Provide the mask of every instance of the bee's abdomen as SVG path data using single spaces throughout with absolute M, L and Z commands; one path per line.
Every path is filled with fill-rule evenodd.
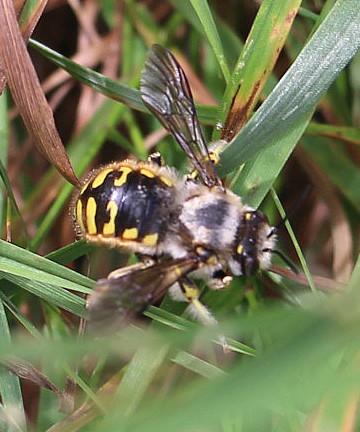
M 151 166 L 143 163 L 135 164 L 120 162 L 103 167 L 93 174 L 79 193 L 74 206 L 75 220 L 81 234 L 89 240 L 102 242 L 120 246 L 133 242 L 151 247 L 158 243 L 167 227 L 174 198 L 172 178 L 162 175 Z

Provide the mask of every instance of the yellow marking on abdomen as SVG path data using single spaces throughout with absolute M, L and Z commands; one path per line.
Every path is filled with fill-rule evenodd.
M 145 168 L 141 169 L 140 168 L 140 173 L 145 176 L 150 178 L 154 178 L 155 176 L 155 174 L 151 171 L 147 169 L 143 169 Z
M 95 219 L 97 208 L 96 200 L 92 197 L 90 197 L 87 202 L 86 208 L 86 212 L 87 232 L 90 234 L 95 234 L 97 233 L 97 229 Z
M 121 173 L 120 177 L 114 180 L 114 186 L 120 187 L 121 186 L 127 181 L 127 177 L 129 174 L 129 173 L 133 171 L 133 169 L 129 167 L 124 166 L 119 169 L 120 174 Z
M 252 215 L 251 213 L 245 213 L 245 220 L 249 221 L 250 219 L 251 221 Z
M 106 176 L 111 172 L 113 171 L 113 168 L 109 168 L 101 171 L 95 178 L 92 183 L 92 188 L 96 188 L 102 184 L 105 180 Z
M 142 243 L 147 246 L 153 246 L 157 244 L 158 238 L 158 234 L 156 233 L 152 234 L 145 235 L 143 239 L 142 238 Z
M 241 244 L 239 244 L 237 248 L 237 254 L 241 255 L 244 249 L 243 245 Z
M 160 176 L 160 180 L 166 185 L 170 187 L 174 186 L 173 185 L 173 182 L 168 178 L 164 176 Z
M 122 234 L 122 238 L 128 240 L 133 240 L 137 239 L 138 235 L 138 229 L 136 228 L 127 228 L 129 229 L 125 229 Z
M 108 202 L 107 209 L 110 213 L 110 218 L 109 222 L 105 223 L 104 222 L 103 231 L 103 235 L 114 235 L 115 233 L 115 218 L 117 214 L 118 210 L 118 205 L 112 200 Z
M 83 222 L 83 208 L 81 200 L 79 199 L 76 204 L 76 220 L 78 224 L 82 231 L 86 231 L 85 230 Z

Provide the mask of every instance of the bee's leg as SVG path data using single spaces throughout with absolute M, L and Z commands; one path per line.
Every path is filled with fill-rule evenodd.
M 151 153 L 148 157 L 148 161 L 153 163 L 159 166 L 159 167 L 164 166 L 164 160 L 160 153 L 158 152 L 153 152 L 155 153 Z
M 182 277 L 184 278 L 179 279 L 177 283 L 172 286 L 169 291 L 170 294 L 173 299 L 179 301 L 185 301 L 189 303 L 189 306 L 187 307 L 185 312 L 189 315 L 194 319 L 207 326 L 212 325 L 217 325 L 218 323 L 216 319 L 212 314 L 208 308 L 199 300 L 200 295 L 200 291 L 193 281 L 186 277 Z M 222 345 L 224 352 L 228 351 L 228 345 L 224 336 L 220 335 L 218 339 L 219 343 Z
M 122 277 L 129 273 L 133 272 L 135 270 L 144 269 L 154 264 L 155 261 L 153 260 L 148 256 L 147 256 L 142 259 L 142 261 L 125 267 L 119 268 L 113 271 L 109 274 L 107 278 L 112 279 Z

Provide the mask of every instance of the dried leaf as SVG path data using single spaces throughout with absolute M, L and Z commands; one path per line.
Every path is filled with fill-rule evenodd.
M 69 403 L 67 394 L 61 390 L 53 383 L 48 379 L 46 375 L 41 372 L 28 362 L 21 359 L 16 358 L 12 358 L 5 361 L 2 361 L 2 363 L 5 367 L 16 375 L 20 378 L 30 381 L 38 386 L 49 390 L 53 392 L 59 399 L 60 409 L 64 412 L 69 412 L 69 407 L 73 405 Z
M 0 27 L 2 30 L 0 33 L 0 49 L 1 63 L 14 101 L 17 106 L 25 124 L 30 134 L 34 140 L 38 148 L 69 182 L 78 187 L 79 181 L 74 172 L 56 128 L 52 112 L 46 100 L 27 50 L 17 23 L 15 11 L 11 0 L 0 0 Z

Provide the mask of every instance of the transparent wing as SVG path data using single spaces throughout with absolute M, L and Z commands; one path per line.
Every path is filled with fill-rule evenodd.
M 159 301 L 164 295 L 169 287 L 173 284 L 181 277 L 197 268 L 198 262 L 196 258 L 185 258 L 176 260 L 172 259 L 154 264 L 150 266 L 131 266 L 128 271 L 119 272 L 120 276 L 99 280 L 96 285 L 95 290 L 88 296 L 87 309 L 90 329 L 94 331 L 104 329 L 108 330 L 117 328 L 124 324 L 137 314 L 143 311 L 148 306 Z
M 186 77 L 183 70 L 169 50 L 159 45 L 154 45 L 151 50 L 142 74 L 140 89 L 143 102 L 154 114 L 162 124 L 173 136 L 185 152 L 198 172 L 204 184 L 209 187 L 216 186 L 222 186 L 221 180 L 217 175 L 209 156 L 209 152 L 198 120 L 192 94 Z

